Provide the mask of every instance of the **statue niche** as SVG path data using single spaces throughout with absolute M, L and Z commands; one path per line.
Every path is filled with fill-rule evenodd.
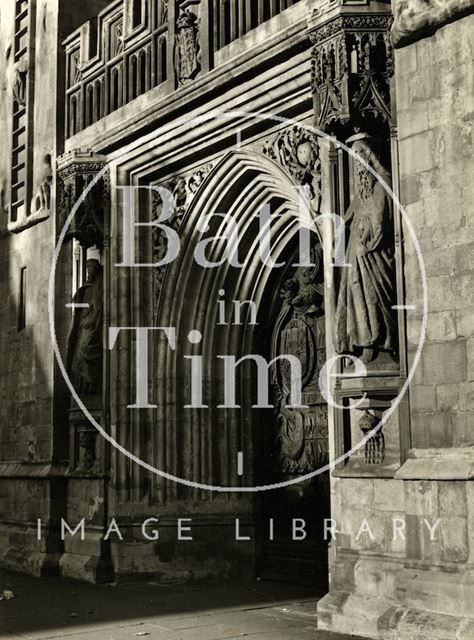
M 393 365 L 393 357 L 397 351 L 397 334 L 396 315 L 392 307 L 396 304 L 393 218 L 388 193 L 370 171 L 355 159 L 355 194 L 344 217 L 349 235 L 345 262 L 350 266 L 342 268 L 336 308 L 335 329 L 335 349 L 340 354 L 350 354 L 361 358 L 366 363 L 386 361 Z M 352 147 L 387 183 L 391 179 L 362 133 Z
M 102 386 L 103 314 L 103 284 L 102 267 L 97 259 L 89 259 L 87 263 L 87 280 L 84 286 L 80 287 L 74 297 L 73 303 L 86 306 L 75 309 L 67 346 L 67 372 L 77 393 L 85 395 L 97 395 L 101 393 Z

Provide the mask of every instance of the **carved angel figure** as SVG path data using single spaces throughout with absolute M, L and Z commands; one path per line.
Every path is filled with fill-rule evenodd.
M 302 272 L 302 284 L 295 278 L 290 278 L 283 283 L 282 289 L 280 296 L 284 299 L 285 303 L 293 308 L 294 316 L 311 316 L 320 315 L 324 310 L 324 286 L 321 275 L 322 259 L 322 250 L 320 244 L 312 250 L 312 257 L 315 262 L 314 266 L 306 267 Z
M 390 204 L 386 191 L 369 170 L 357 161 L 356 193 L 345 215 L 345 221 L 350 227 L 346 256 L 346 262 L 352 266 L 343 268 L 338 295 L 336 311 L 335 344 L 337 353 L 361 356 L 364 362 L 370 362 L 375 359 L 380 350 L 393 353 L 397 350 L 396 327 L 396 315 L 391 307 L 395 304 L 394 244 L 392 215 Z M 353 145 L 353 149 L 371 165 L 379 175 L 388 179 L 388 175 L 369 145 L 365 141 L 360 140 Z

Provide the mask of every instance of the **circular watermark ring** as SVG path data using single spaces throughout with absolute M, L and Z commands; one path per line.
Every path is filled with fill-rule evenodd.
M 87 186 L 72 208 L 59 235 L 53 258 L 48 290 L 48 306 L 50 330 L 54 352 L 59 368 L 70 391 L 77 404 L 89 421 L 97 430 L 101 436 L 121 453 L 146 470 L 167 480 L 196 489 L 225 493 L 253 493 L 279 489 L 301 483 L 333 469 L 360 449 L 381 429 L 394 412 L 410 385 L 420 361 L 423 347 L 426 339 L 428 300 L 428 286 L 425 267 L 420 245 L 412 224 L 407 213 L 390 186 L 370 165 L 365 159 L 352 149 L 332 136 L 310 125 L 280 116 L 254 112 L 231 111 L 222 113 L 214 112 L 190 118 L 183 118 L 160 127 L 153 135 L 163 134 L 177 127 L 198 123 L 202 124 L 214 119 L 231 119 L 240 118 L 246 120 L 255 119 L 263 121 L 271 121 L 292 126 L 296 125 L 312 134 L 327 140 L 345 151 L 369 171 L 384 188 L 401 214 L 404 223 L 411 237 L 419 262 L 423 293 L 422 297 L 423 311 L 420 332 L 420 339 L 405 381 L 391 406 L 384 414 L 377 425 L 353 447 L 334 460 L 312 472 L 278 483 L 254 486 L 218 486 L 187 480 L 161 470 L 141 459 L 125 448 L 110 435 L 93 417 L 76 391 L 65 368 L 59 348 L 55 330 L 55 277 L 57 262 L 69 228 L 76 214 L 87 195 L 108 171 L 108 165 L 103 168 Z

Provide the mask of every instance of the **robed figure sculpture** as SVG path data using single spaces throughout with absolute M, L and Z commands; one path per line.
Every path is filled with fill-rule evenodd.
M 96 395 L 101 393 L 102 386 L 103 332 L 103 286 L 102 267 L 98 260 L 90 259 L 86 263 L 87 273 L 87 280 L 84 286 L 80 287 L 74 297 L 73 302 L 79 306 L 75 309 L 67 346 L 67 370 L 77 394 Z
M 345 215 L 346 230 L 349 234 L 345 262 L 350 265 L 342 268 L 336 308 L 335 347 L 338 353 L 355 355 L 366 363 L 373 362 L 382 351 L 393 355 L 397 350 L 396 314 L 393 309 L 395 302 L 395 282 L 393 218 L 390 200 L 384 187 L 370 171 L 358 160 L 354 158 L 355 168 L 354 196 Z M 387 183 L 391 178 L 366 140 L 359 140 L 351 147 Z

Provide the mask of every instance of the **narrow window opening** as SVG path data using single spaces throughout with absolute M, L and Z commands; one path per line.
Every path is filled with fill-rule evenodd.
M 159 65 L 158 82 L 160 83 L 166 81 L 167 77 L 167 39 L 165 35 L 160 39 L 160 43 L 159 50 L 160 48 L 159 61 Z
M 134 28 L 140 25 L 142 21 L 142 0 L 133 0 L 132 15 L 132 27 Z
M 19 301 L 18 308 L 18 331 L 23 331 L 26 327 L 26 292 L 27 280 L 26 282 L 27 268 L 23 266 L 20 271 Z

